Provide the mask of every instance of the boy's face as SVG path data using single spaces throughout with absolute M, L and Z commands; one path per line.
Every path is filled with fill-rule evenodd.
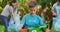
M 29 13 L 34 15 L 36 12 L 36 7 L 31 7 L 33 8 L 29 8 Z

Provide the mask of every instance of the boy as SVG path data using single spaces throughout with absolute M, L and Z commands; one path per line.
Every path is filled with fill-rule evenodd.
M 39 29 L 43 28 L 47 27 L 46 26 L 43 22 L 42 18 L 36 14 L 37 9 L 36 8 L 36 2 L 30 2 L 29 5 L 29 13 L 24 16 L 23 15 L 22 22 L 20 27 L 20 31 L 22 28 L 24 24 L 24 28 L 27 28 L 29 31 L 27 32 L 41 32 L 43 31 Z M 39 28 L 39 27 L 40 27 L 41 28 Z M 32 30 L 30 30 L 30 29 L 31 29 Z

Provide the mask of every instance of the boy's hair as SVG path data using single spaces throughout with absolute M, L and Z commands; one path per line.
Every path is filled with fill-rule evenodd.
M 34 7 L 38 4 L 36 2 L 32 1 L 28 4 L 29 9 L 30 8 Z

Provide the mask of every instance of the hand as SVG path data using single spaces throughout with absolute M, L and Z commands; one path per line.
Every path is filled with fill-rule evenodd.
M 14 19 L 14 23 L 15 25 L 15 21 Z
M 46 29 L 45 27 L 44 32 L 50 32 L 50 31 L 47 27 Z
M 57 14 L 55 13 L 53 13 L 53 16 L 57 16 Z
M 15 22 L 14 23 L 15 25 Z
M 18 28 L 18 30 L 21 30 L 23 26 L 21 23 Z

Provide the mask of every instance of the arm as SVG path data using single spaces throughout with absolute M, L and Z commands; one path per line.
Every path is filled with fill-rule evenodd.
M 12 18 L 13 18 L 14 23 L 15 25 L 15 20 L 14 15 L 15 14 L 11 13 Z
M 57 12 L 56 14 L 52 9 L 51 11 L 53 16 L 57 16 Z
M 54 4 L 51 11 L 53 16 L 57 16 L 57 14 L 55 9 L 55 5 Z
M 47 27 L 46 24 L 45 25 L 41 17 L 39 17 L 40 21 L 39 19 L 40 23 L 41 26 L 39 27 L 45 32 L 49 32 L 49 29 L 45 27 Z
M 45 28 L 46 26 L 43 21 L 41 17 L 39 17 L 40 28 Z
M 25 17 L 23 17 L 20 25 L 20 29 L 18 30 L 22 29 L 25 23 Z
M 13 19 L 15 25 L 15 19 L 14 14 L 13 10 L 14 11 L 12 7 L 10 9 L 11 15 Z

